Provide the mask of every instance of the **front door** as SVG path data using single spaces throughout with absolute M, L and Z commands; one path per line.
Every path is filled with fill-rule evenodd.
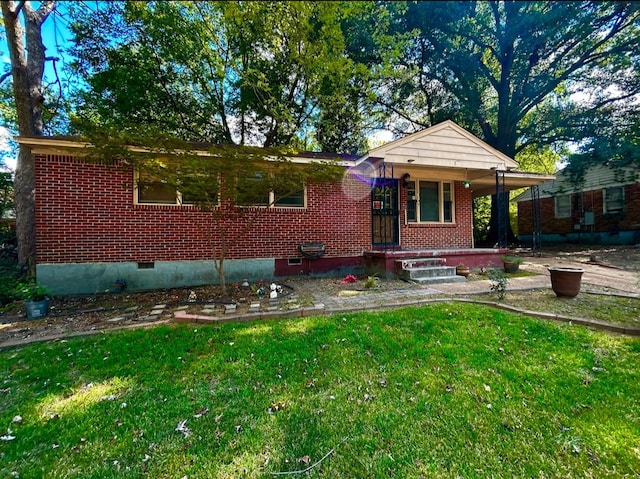
M 399 210 L 398 206 L 399 192 L 399 181 L 395 179 L 378 178 L 373 180 L 373 186 L 371 196 L 372 218 L 372 242 L 373 246 L 384 247 L 394 247 L 399 245 Z

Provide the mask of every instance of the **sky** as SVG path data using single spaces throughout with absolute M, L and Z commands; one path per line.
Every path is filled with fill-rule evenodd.
M 68 44 L 72 37 L 71 33 L 68 28 L 68 24 L 61 14 L 54 13 L 44 22 L 42 30 L 43 42 L 46 48 L 46 55 L 59 58 L 57 69 L 61 75 L 64 67 L 64 49 Z M 11 141 L 11 137 L 17 132 L 12 132 L 4 127 L 0 126 L 0 158 L 11 171 L 15 170 L 17 151 L 15 143 Z M 0 40 L 0 71 L 6 71 L 10 66 L 10 59 L 7 44 L 3 35 Z M 53 68 L 52 62 L 46 62 L 45 69 L 45 82 L 55 80 L 55 72 Z M 59 2 L 59 7 L 64 13 L 65 2 Z M 34 8 L 38 8 L 40 2 L 32 2 Z

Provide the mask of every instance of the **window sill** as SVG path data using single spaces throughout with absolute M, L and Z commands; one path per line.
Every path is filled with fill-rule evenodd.
M 421 223 L 417 222 L 409 222 L 408 221 L 407 226 L 413 228 L 436 227 L 443 227 L 447 228 L 451 227 L 455 227 L 458 225 L 454 222 L 455 223 L 449 223 L 429 222 L 425 222 Z
M 180 208 L 185 209 L 200 209 L 199 205 L 191 204 L 180 204 L 158 203 L 134 203 L 134 209 L 138 209 L 147 210 L 151 209 L 164 210 L 168 210 Z
M 279 211 L 306 211 L 307 209 L 306 207 L 286 206 L 274 206 L 248 205 L 244 206 L 239 204 L 236 208 L 246 210 L 256 210 Z

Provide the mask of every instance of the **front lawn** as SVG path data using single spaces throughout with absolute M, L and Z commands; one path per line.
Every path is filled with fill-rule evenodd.
M 511 291 L 507 290 L 504 298 L 499 300 L 499 302 L 526 310 L 557 314 L 563 316 L 592 319 L 614 323 L 624 324 L 635 327 L 640 327 L 640 298 L 626 297 L 602 294 L 594 294 L 583 292 L 579 293 L 575 298 L 558 298 L 551 289 L 544 289 L 528 291 Z M 496 295 L 492 294 L 478 295 L 474 299 L 486 301 L 496 301 Z
M 217 327 L 181 326 L 122 332 L 0 351 L 2 382 L 0 400 L 0 478 L 88 478 L 135 477 L 166 478 L 313 477 L 336 478 L 636 477 L 640 472 L 640 340 L 594 332 L 580 327 L 535 320 L 474 305 L 442 304 L 427 307 L 296 320 L 221 325 Z M 308 475 L 271 475 L 310 468 Z

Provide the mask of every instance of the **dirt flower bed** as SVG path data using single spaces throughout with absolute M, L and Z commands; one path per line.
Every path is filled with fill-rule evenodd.
M 265 282 L 253 283 L 247 288 L 238 283 L 228 285 L 228 294 L 224 294 L 218 285 L 170 289 L 142 292 L 102 293 L 88 296 L 52 298 L 49 316 L 37 319 L 27 319 L 23 303 L 15 303 L 0 315 L 0 344 L 9 341 L 26 340 L 77 333 L 111 329 L 170 320 L 178 307 L 190 314 L 202 314 L 203 310 L 208 310 L 215 314 L 224 314 L 224 305 L 236 305 L 238 314 L 249 310 L 250 305 L 260 303 L 260 311 L 275 306 L 279 309 L 312 306 L 315 294 L 339 295 L 351 291 L 359 294 L 415 288 L 420 286 L 398 280 L 377 280 L 372 288 L 365 288 L 366 277 L 360 277 L 356 283 L 342 283 L 344 278 L 289 278 L 275 283 L 279 286 L 279 299 L 273 303 L 269 298 L 270 283 Z M 158 315 L 151 313 L 162 310 Z

